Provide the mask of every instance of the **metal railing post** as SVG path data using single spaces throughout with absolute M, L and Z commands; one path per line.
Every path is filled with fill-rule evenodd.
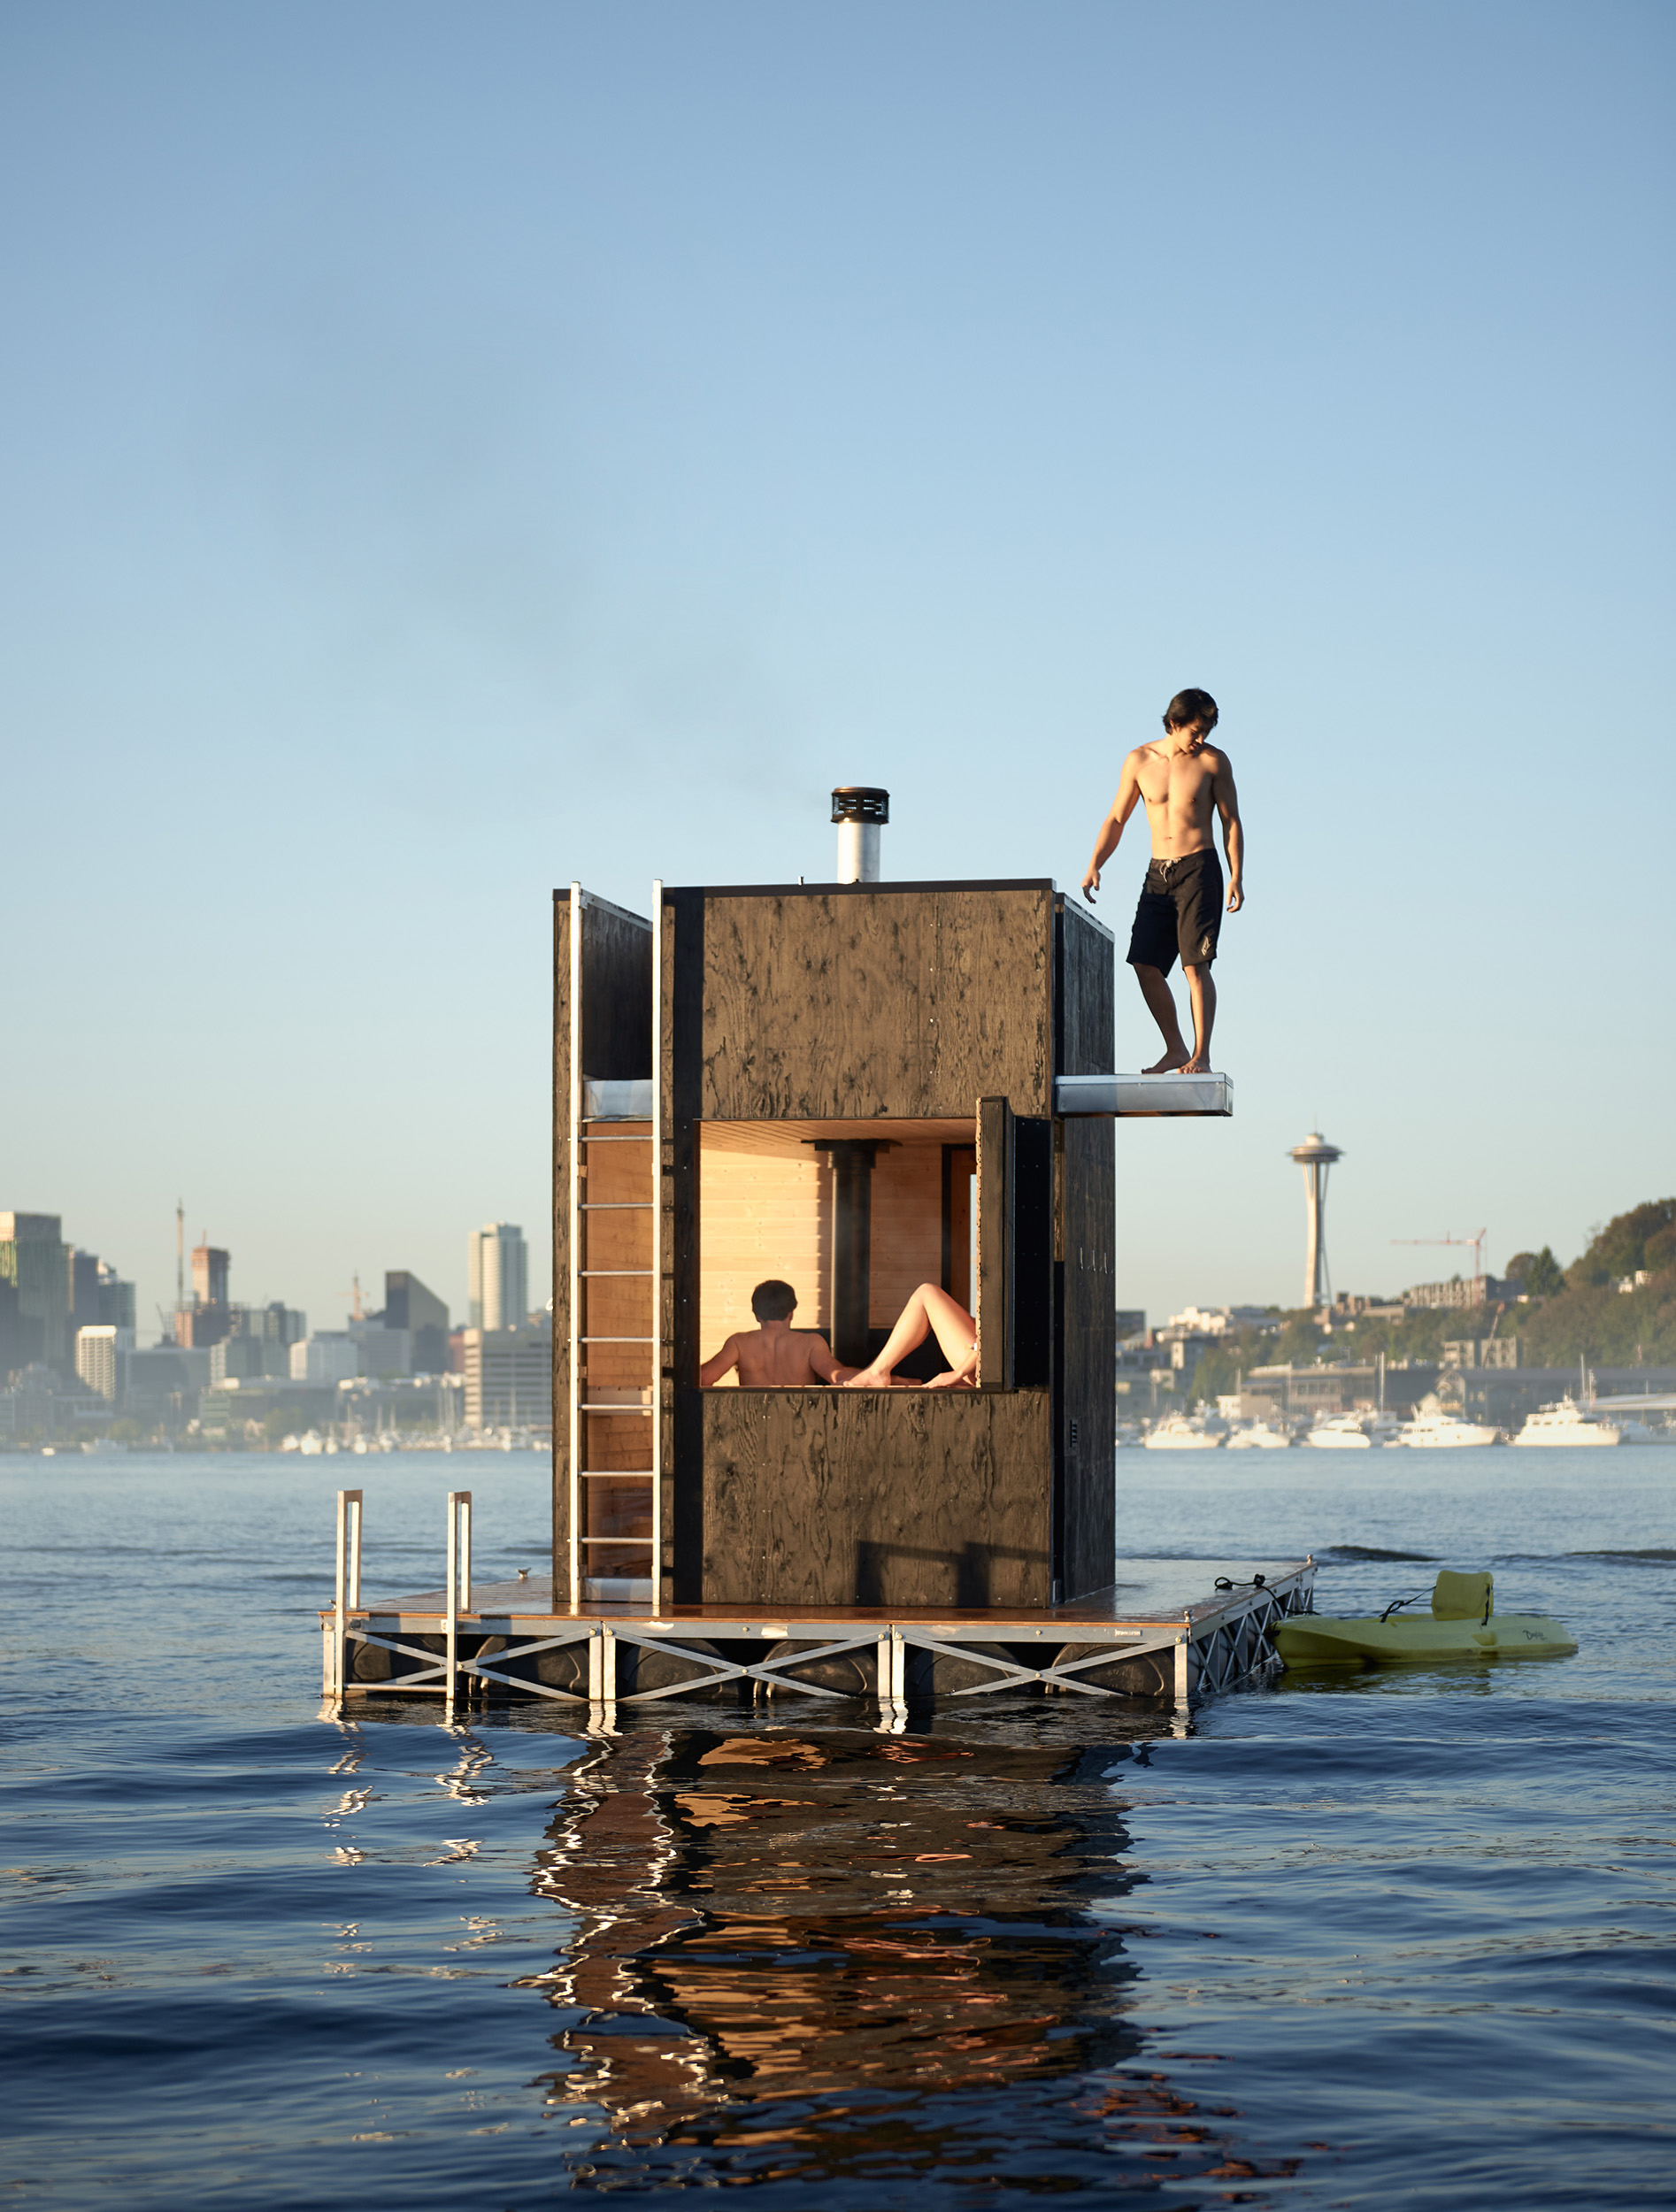
M 651 1356 L 651 1609 L 654 1620 L 661 1615 L 663 1428 L 663 1192 L 664 1123 L 662 1032 L 663 965 L 662 879 L 655 878 L 652 887 L 652 944 L 651 1072 L 652 1141 Z
M 581 1163 L 580 1158 L 583 1096 L 582 1042 L 582 887 L 576 880 L 571 884 L 569 925 L 569 972 L 570 978 L 568 1121 L 569 1173 L 567 1302 L 569 1341 L 568 1381 L 569 1596 L 572 1612 L 578 1610 L 581 1595 L 581 1550 L 580 1525 L 584 1494 L 580 1473 L 582 1422 L 580 1411 L 582 1315 L 580 1311 Z
M 348 1614 L 360 1606 L 361 1513 L 363 1493 L 359 1490 L 339 1490 L 337 1496 L 334 1624 L 334 1629 L 331 1692 L 341 1698 L 346 1687 L 346 1650 Z M 350 1536 L 351 1519 L 353 1529 L 352 1545 Z
M 445 1573 L 445 1634 L 444 1695 L 450 1705 L 455 1696 L 457 1659 L 458 1617 L 460 1613 L 461 1523 L 460 1507 L 462 1501 L 469 1502 L 470 1493 L 454 1492 L 448 1493 Z

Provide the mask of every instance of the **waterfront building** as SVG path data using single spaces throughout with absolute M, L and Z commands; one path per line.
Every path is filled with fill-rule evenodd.
M 496 1331 L 522 1325 L 528 1317 L 527 1249 L 520 1226 L 508 1223 L 495 1223 L 471 1233 L 468 1241 L 468 1327 Z
M 347 1331 L 319 1332 L 289 1348 L 290 1376 L 292 1380 L 334 1386 L 341 1381 L 357 1377 L 361 1371 L 359 1341 Z
M 61 1216 L 12 1211 L 0 1213 L 0 1284 L 8 1285 L 14 1294 L 0 1305 L 0 1373 L 11 1373 L 37 1363 L 66 1373 L 72 1370 L 70 1250 L 61 1237 Z
M 1519 1365 L 1518 1336 L 1447 1340 L 1442 1345 L 1442 1363 L 1445 1369 L 1493 1368 L 1502 1370 L 1517 1369 Z
M 552 1419 L 552 1369 L 553 1339 L 550 1317 L 539 1324 L 496 1330 L 469 1328 L 465 1333 L 465 1417 L 467 1427 L 478 1430 L 520 1427 L 550 1429 Z
M 225 1337 L 210 1348 L 211 1387 L 233 1380 L 243 1382 L 261 1379 L 269 1374 L 267 1345 L 261 1336 L 242 1334 Z
M 350 1322 L 349 1332 L 359 1350 L 358 1374 L 367 1377 L 408 1376 L 412 1371 L 411 1333 L 407 1329 L 388 1326 L 374 1318 Z
M 119 1356 L 119 1408 L 146 1427 L 160 1424 L 174 1432 L 184 1426 L 195 1411 L 199 1394 L 210 1384 L 210 1349 L 167 1345 L 134 1349 Z
M 1241 1412 L 1242 1419 L 1288 1417 L 1327 1417 L 1343 1413 L 1380 1409 L 1401 1414 L 1411 1412 L 1423 1396 L 1436 1387 L 1439 1371 L 1435 1363 L 1371 1360 L 1360 1363 L 1344 1362 L 1259 1365 L 1245 1370 L 1242 1378 Z
M 94 1324 L 78 1329 L 75 1342 L 75 1365 L 79 1379 L 113 1405 L 124 1381 L 121 1356 L 134 1349 L 134 1331 L 108 1325 Z
M 411 1368 L 414 1373 L 435 1375 L 449 1371 L 450 1309 L 414 1274 L 407 1271 L 387 1271 L 385 1278 L 386 1298 L 381 1321 L 388 1329 L 406 1331 L 411 1340 Z
M 1402 1292 L 1403 1307 L 1429 1310 L 1468 1310 L 1485 1304 L 1503 1302 L 1517 1295 L 1518 1286 L 1487 1274 L 1455 1278 L 1448 1281 L 1413 1286 Z

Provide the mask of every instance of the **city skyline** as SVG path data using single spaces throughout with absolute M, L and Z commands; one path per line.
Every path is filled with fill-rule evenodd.
M 524 1222 L 534 1286 L 547 1280 L 551 888 L 573 879 L 640 914 L 650 885 L 829 879 L 834 784 L 888 787 L 886 879 L 1050 876 L 1074 888 L 1128 749 L 1185 683 L 1216 695 L 1246 820 L 1246 907 L 1223 928 L 1215 1058 L 1237 1084 L 1232 1122 L 1119 1132 L 1119 1302 L 1289 1302 L 1297 1270 L 1296 1175 L 1280 1156 L 1317 1115 L 1356 1164 L 1333 1206 L 1336 1282 L 1393 1287 L 1391 1240 L 1491 1226 L 1490 1263 L 1528 1244 L 1580 1250 L 1591 1224 L 1666 1187 L 1675 1039 L 1645 1013 L 1676 953 L 1655 870 L 1626 871 L 1611 948 L 1578 926 L 1588 826 L 1549 796 L 1626 719 L 1649 819 L 1676 797 L 1670 658 L 1669 12 L 1521 5 L 1142 9 L 770 11 L 504 6 L 482 21 L 428 4 L 257 12 L 88 4 L 0 22 L 13 338 L 0 365 L 8 507 L 0 632 L 14 850 L 0 886 L 0 930 L 29 952 L 10 979 L 4 1149 L 11 1203 L 51 1209 L 137 1283 L 143 1314 L 172 1301 L 176 1195 L 257 1294 L 342 1314 L 354 1273 L 409 1265 L 465 1310 L 457 1224 Z M 1097 911 L 1125 947 L 1142 865 L 1133 831 L 1108 867 Z M 1151 1056 L 1145 1010 L 1119 972 L 1119 1065 Z M 1190 86 L 1194 157 L 1169 150 Z

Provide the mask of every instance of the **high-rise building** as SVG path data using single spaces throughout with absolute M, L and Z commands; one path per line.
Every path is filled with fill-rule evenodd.
M 228 1294 L 230 1256 L 227 1249 L 204 1244 L 194 1249 L 191 1256 L 193 1294 L 192 1305 L 176 1308 L 174 1333 L 177 1344 L 199 1349 L 211 1348 L 233 1332 Z
M 358 1373 L 364 1377 L 381 1378 L 408 1376 L 413 1371 L 411 1333 L 405 1329 L 389 1327 L 375 1317 L 350 1321 L 348 1332 L 358 1348 Z
M 0 1306 L 0 1373 L 39 1362 L 65 1372 L 71 1370 L 73 1356 L 70 1253 L 61 1236 L 61 1216 L 0 1211 L 0 1282 L 10 1286 L 16 1295 Z
M 439 1374 L 448 1371 L 449 1309 L 415 1274 L 406 1271 L 388 1271 L 385 1277 L 386 1298 L 381 1321 L 387 1329 L 406 1331 L 411 1338 L 411 1371 L 419 1374 Z
M 112 1403 L 121 1395 L 124 1379 L 122 1355 L 134 1350 L 134 1331 L 111 1325 L 93 1325 L 80 1327 L 75 1339 L 75 1367 L 81 1379 Z
M 116 1269 L 101 1259 L 97 1263 L 97 1324 L 135 1332 L 135 1284 L 120 1278 Z
M 524 1428 L 550 1429 L 552 1421 L 551 1361 L 552 1347 L 551 1317 L 544 1317 L 541 1325 L 493 1330 L 469 1328 L 465 1332 L 465 1418 L 472 1429 Z
M 521 1326 L 527 1319 L 527 1248 L 519 1225 L 499 1222 L 471 1233 L 468 1242 L 468 1326 L 493 1332 Z
M 194 1248 L 191 1257 L 193 1289 L 196 1302 L 201 1305 L 226 1305 L 228 1302 L 230 1256 L 227 1249 L 205 1245 Z

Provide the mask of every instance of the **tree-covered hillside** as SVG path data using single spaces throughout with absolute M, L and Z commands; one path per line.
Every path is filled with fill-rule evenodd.
M 1510 1262 L 1507 1278 L 1522 1285 L 1526 1294 L 1468 1310 L 1412 1310 L 1399 1319 L 1359 1319 L 1323 1332 L 1307 1309 L 1284 1315 L 1279 1333 L 1243 1329 L 1201 1359 L 1188 1394 L 1200 1399 L 1234 1390 L 1238 1373 L 1255 1365 L 1324 1358 L 1361 1361 L 1382 1352 L 1392 1360 L 1440 1361 L 1445 1340 L 1517 1335 L 1521 1365 L 1572 1367 L 1582 1357 L 1592 1366 L 1676 1365 L 1676 1197 L 1638 1205 L 1597 1230 L 1584 1253 L 1563 1270 L 1547 1246 Z M 1644 1270 L 1647 1284 L 1622 1293 L 1617 1284 Z

